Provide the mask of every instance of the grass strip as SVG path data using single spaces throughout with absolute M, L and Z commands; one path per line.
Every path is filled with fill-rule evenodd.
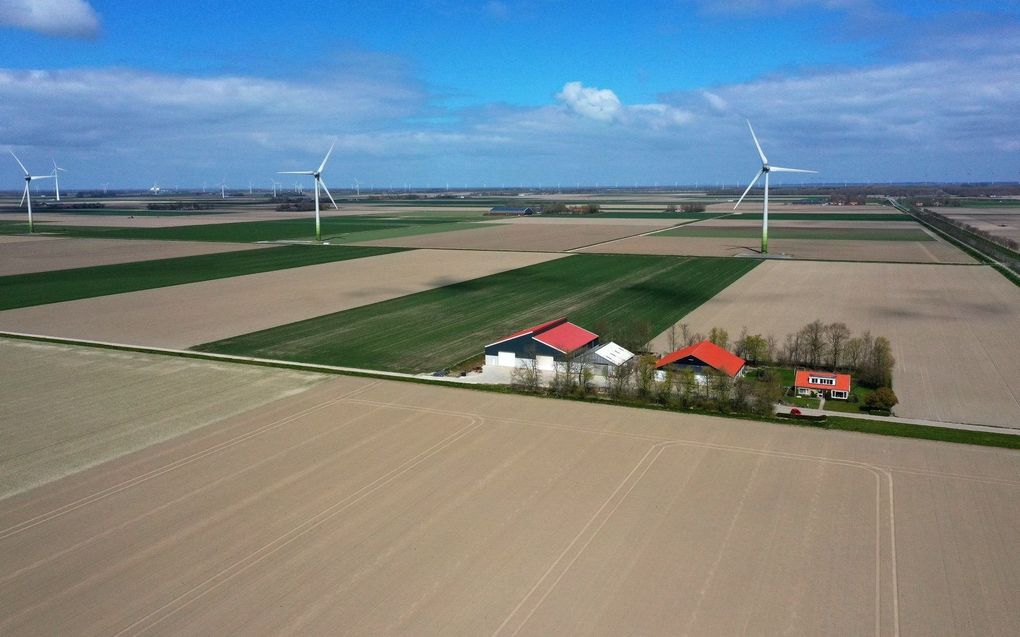
M 386 254 L 404 250 L 400 248 L 339 246 L 282 246 L 269 248 L 145 261 L 15 275 L 0 277 L 0 310 L 31 306 L 223 278 Z

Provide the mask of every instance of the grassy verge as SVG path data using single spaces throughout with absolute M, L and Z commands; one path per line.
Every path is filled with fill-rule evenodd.
M 778 228 L 773 228 L 771 238 L 809 240 L 844 240 L 867 241 L 935 241 L 929 234 L 920 229 L 895 228 L 891 229 L 880 229 Z M 651 236 L 709 237 L 716 238 L 752 238 L 759 237 L 761 233 L 760 229 L 752 228 L 730 228 L 715 226 L 707 226 L 687 225 L 660 231 Z
M 522 268 L 200 346 L 199 350 L 277 359 L 395 371 L 422 372 L 444 368 L 479 353 L 484 345 L 518 329 L 563 315 L 590 329 L 603 322 L 609 324 L 648 323 L 653 335 L 677 321 L 758 264 L 756 260 L 583 254 Z
M 1020 436 L 1002 433 L 980 432 L 966 430 L 907 424 L 847 417 L 830 416 L 824 426 L 829 429 L 886 435 L 910 438 L 999 447 L 1014 449 L 1020 449 Z
M 403 250 L 398 248 L 340 246 L 282 246 L 269 248 L 80 268 L 0 277 L 0 310 L 44 304 L 257 273 L 379 255 Z

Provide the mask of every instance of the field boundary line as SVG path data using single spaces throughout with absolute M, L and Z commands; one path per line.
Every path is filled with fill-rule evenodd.
M 192 463 L 230 448 L 301 418 L 320 409 L 330 406 L 377 384 L 376 382 L 358 388 L 339 397 L 327 400 L 237 436 L 124 481 L 46 512 L 7 528 L 0 530 L 0 541 L 12 536 L 78 509 L 111 496 Z

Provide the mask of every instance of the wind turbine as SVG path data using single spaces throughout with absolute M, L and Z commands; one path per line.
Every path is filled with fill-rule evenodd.
M 65 171 L 65 169 L 58 167 L 54 160 L 51 159 L 53 166 L 53 174 L 55 181 L 55 197 L 57 202 L 61 201 L 60 200 L 59 181 L 59 172 Z
M 321 177 L 321 174 L 335 146 L 335 140 L 316 171 L 280 171 L 280 174 L 286 174 L 309 175 L 314 177 L 315 193 L 314 197 L 315 201 L 315 237 L 316 241 L 321 241 L 320 210 L 320 201 L 319 194 L 320 188 L 325 191 L 335 209 L 339 210 L 329 191 Z
M 221 199 L 225 199 L 225 176 L 221 181 Z
M 24 173 L 25 184 L 22 202 L 27 201 L 29 234 L 33 232 L 32 209 L 30 189 L 30 185 L 31 181 L 40 179 L 53 178 L 53 175 L 48 175 L 34 176 L 30 174 L 11 149 L 10 153 L 15 159 Z
M 357 196 L 360 196 L 360 184 L 359 180 L 355 177 L 353 178 Z
M 734 207 L 735 211 L 749 191 L 764 174 L 765 178 L 764 184 L 763 215 L 761 250 L 762 254 L 767 254 L 768 205 L 769 181 L 769 172 L 816 173 L 818 171 L 782 167 L 770 165 L 759 143 L 749 120 L 746 120 L 762 164 L 759 171 L 738 200 Z

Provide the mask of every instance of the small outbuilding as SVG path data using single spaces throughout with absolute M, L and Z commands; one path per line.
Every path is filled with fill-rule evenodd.
M 494 216 L 526 216 L 535 214 L 536 212 L 533 207 L 521 207 L 499 206 L 491 208 L 488 214 Z
M 611 342 L 588 350 L 577 360 L 582 364 L 590 365 L 593 373 L 602 376 L 609 376 L 612 370 L 631 361 L 636 355 L 615 342 Z
M 515 332 L 495 342 L 485 346 L 485 364 L 503 367 L 521 367 L 534 360 L 539 370 L 555 371 L 557 362 L 563 362 L 569 357 L 578 358 L 594 347 L 598 345 L 598 338 L 596 334 L 567 321 L 566 316 Z
M 721 373 L 733 378 L 739 376 L 744 369 L 746 362 L 741 358 L 731 353 L 709 341 L 705 340 L 673 352 L 664 356 L 657 361 L 655 367 L 660 376 L 664 375 L 666 371 L 692 371 L 697 376 L 704 378 L 709 373 Z
M 796 370 L 794 386 L 797 395 L 804 396 L 821 394 L 832 399 L 848 399 L 851 387 L 851 376 L 847 374 L 807 370 Z

